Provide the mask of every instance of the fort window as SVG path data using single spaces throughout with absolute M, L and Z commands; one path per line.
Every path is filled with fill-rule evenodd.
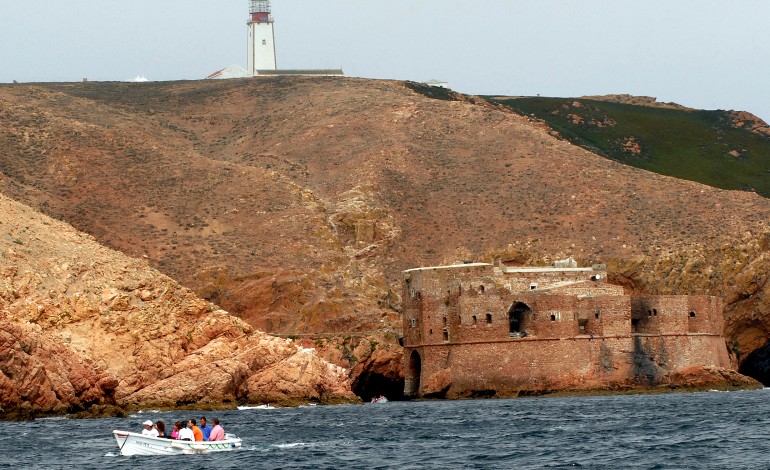
M 585 333 L 586 331 L 588 320 L 586 319 L 581 319 L 578 321 L 579 325 L 579 332 L 581 333 Z
M 443 325 L 446 327 L 448 323 L 447 317 L 443 317 Z
M 417 325 L 417 320 L 415 318 L 411 318 L 413 319 L 410 319 L 410 326 L 412 327 L 416 327 Z
M 652 310 L 648 310 L 648 316 L 651 317 L 652 315 Z
M 477 324 L 477 317 L 478 316 L 474 315 L 472 317 L 472 324 L 475 325 Z
M 433 333 L 432 329 L 430 329 L 429 332 L 430 335 L 434 334 Z
M 520 333 L 524 333 L 524 322 L 527 315 L 532 313 L 529 306 L 522 302 L 516 302 L 511 308 L 508 313 L 509 323 L 509 331 L 512 336 L 520 336 Z
M 637 329 L 637 327 L 639 323 L 639 319 L 632 319 L 632 333 L 635 333 Z
M 530 285 L 530 289 L 533 290 L 537 289 L 537 283 L 531 283 Z
M 480 286 L 479 287 L 479 293 L 484 293 L 485 289 L 486 288 L 482 285 Z
M 595 319 L 599 319 L 600 315 L 599 311 L 598 313 L 597 311 L 595 314 Z
M 553 321 L 556 321 L 556 316 L 555 314 L 551 314 L 550 318 L 552 322 Z
M 696 316 L 696 312 L 694 311 L 690 311 L 689 313 L 689 317 L 691 318 L 695 318 Z
M 443 333 L 443 340 L 446 342 L 450 341 L 449 340 L 449 334 L 447 330 L 444 330 Z
M 491 313 L 487 313 L 486 316 L 486 322 L 489 324 L 493 323 L 492 322 L 492 317 Z
M 653 309 L 653 316 L 657 316 L 658 313 L 656 309 Z

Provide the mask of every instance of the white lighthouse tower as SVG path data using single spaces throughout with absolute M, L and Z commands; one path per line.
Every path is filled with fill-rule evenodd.
M 257 75 L 259 70 L 277 70 L 274 34 L 274 24 L 269 0 L 250 0 L 250 19 L 247 24 L 248 26 L 248 51 L 247 70 L 252 75 Z

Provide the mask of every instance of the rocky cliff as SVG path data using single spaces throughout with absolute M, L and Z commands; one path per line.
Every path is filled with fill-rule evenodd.
M 398 82 L 339 78 L 275 77 L 254 80 L 148 83 L 91 83 L 0 86 L 0 191 L 92 235 L 98 242 L 142 260 L 257 329 L 298 337 L 337 364 L 353 371 L 352 380 L 360 394 L 377 393 L 362 384 L 375 382 L 398 390 L 397 374 L 401 270 L 465 259 L 488 260 L 496 254 L 537 264 L 572 255 L 582 263 L 609 262 L 616 272 L 614 279 L 639 292 L 670 291 L 727 294 L 728 336 L 742 359 L 768 339 L 760 271 L 770 201 L 750 192 L 728 191 L 660 175 L 611 161 L 560 139 L 543 122 L 479 99 Z M 179 301 L 132 282 L 112 293 L 99 291 L 109 305 Z M 178 344 L 205 349 L 206 327 L 188 323 Z M 140 391 L 125 383 L 116 395 L 130 398 Z M 190 319 L 216 317 L 213 312 L 197 312 Z M 141 373 L 161 378 L 160 366 Z M 151 335 L 131 344 L 152 346 Z M 150 290 L 150 300 L 141 300 L 143 290 Z
M 289 340 L 269 336 L 197 297 L 188 289 L 149 267 L 146 261 L 132 259 L 99 245 L 92 238 L 0 195 L 0 391 L 0 407 L 6 416 L 83 411 L 96 404 L 135 407 L 201 404 L 234 406 L 235 402 L 294 403 L 305 401 L 331 402 L 355 400 L 346 371 L 321 359 L 314 350 L 302 347 Z

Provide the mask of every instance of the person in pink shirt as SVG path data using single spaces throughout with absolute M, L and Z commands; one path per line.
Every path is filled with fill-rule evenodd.
M 179 439 L 179 430 L 183 427 L 183 423 L 180 421 L 176 421 L 174 424 L 174 428 L 172 432 L 171 433 L 171 438 L 174 439 Z
M 220 441 L 225 439 L 225 434 L 223 429 L 220 425 L 218 418 L 214 418 L 213 421 L 214 427 L 213 427 L 209 436 L 209 441 Z

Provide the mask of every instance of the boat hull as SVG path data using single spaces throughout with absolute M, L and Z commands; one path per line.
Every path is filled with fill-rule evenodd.
M 138 455 L 168 455 L 191 454 L 202 454 L 237 450 L 241 448 L 242 442 L 240 438 L 232 437 L 222 441 L 186 441 L 146 436 L 138 433 L 116 430 L 112 432 L 116 440 L 121 455 L 127 456 Z

